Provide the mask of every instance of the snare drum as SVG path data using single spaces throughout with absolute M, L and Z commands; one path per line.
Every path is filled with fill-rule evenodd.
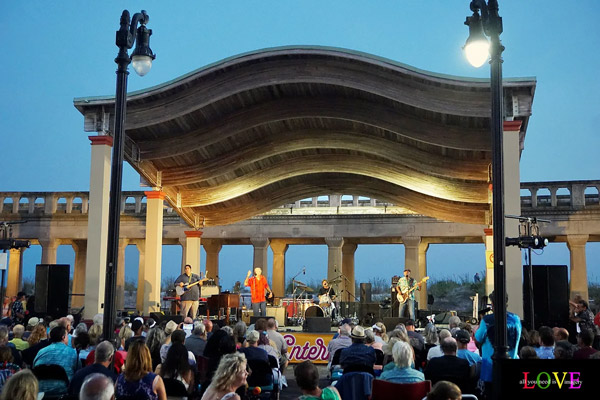
M 316 305 L 311 305 L 313 306 L 308 307 L 305 312 L 305 318 L 312 317 L 322 317 L 326 316 L 324 311 L 321 307 Z

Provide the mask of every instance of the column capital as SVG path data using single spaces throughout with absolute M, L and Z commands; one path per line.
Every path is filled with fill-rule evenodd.
M 106 136 L 99 135 L 95 136 L 88 136 L 92 146 L 97 145 L 106 145 L 112 147 L 113 145 L 113 137 L 111 136 Z
M 404 244 L 405 248 L 408 247 L 418 247 L 421 243 L 421 237 L 409 236 L 405 237 L 402 237 L 402 241 Z
M 25 250 L 25 248 L 18 248 L 16 249 L 12 248 L 8 250 L 10 255 L 14 255 L 16 256 L 20 255 L 22 250 Z
M 426 241 L 421 241 L 421 243 L 419 245 L 419 252 L 422 253 L 426 253 L 428 250 L 430 243 Z
M 344 239 L 342 238 L 336 237 L 332 237 L 330 238 L 326 238 L 324 239 L 328 247 L 332 248 L 342 247 L 344 243 Z
M 575 234 L 573 235 L 567 235 L 567 244 L 569 248 L 574 247 L 585 246 L 589 239 L 589 235 L 585 234 Z
M 146 196 L 146 197 L 148 200 L 153 199 L 164 200 L 166 195 L 164 192 L 160 191 L 156 191 L 152 190 L 153 191 L 144 191 L 144 193 Z
M 269 246 L 270 240 L 267 238 L 250 238 L 250 241 L 252 245 L 256 248 L 264 248 Z
M 513 131 L 519 132 L 521 128 L 522 124 L 522 121 L 518 120 L 513 120 L 515 121 L 504 121 L 503 124 L 503 130 L 504 132 Z
M 356 243 L 344 243 L 342 247 L 342 254 L 345 255 L 353 255 L 355 252 L 358 246 Z
M 38 239 L 39 244 L 44 248 L 51 248 L 58 247 L 60 244 L 60 240 L 58 239 L 45 238 L 42 238 Z
M 118 243 L 119 248 L 126 247 L 129 245 L 129 239 L 124 238 L 120 238 L 122 239 L 119 239 L 119 245 Z
M 290 246 L 283 240 L 279 240 L 275 239 L 277 240 L 271 240 L 270 242 L 270 246 L 274 254 L 285 254 Z
M 222 244 L 220 240 L 212 239 L 207 239 L 202 241 L 202 245 L 207 253 L 217 253 L 221 250 L 222 246 Z
M 484 230 L 483 230 L 485 235 L 488 236 L 493 236 L 493 228 L 484 228 Z
M 203 231 L 197 231 L 193 230 L 195 231 L 184 231 L 185 237 L 188 238 L 199 238 L 203 235 Z

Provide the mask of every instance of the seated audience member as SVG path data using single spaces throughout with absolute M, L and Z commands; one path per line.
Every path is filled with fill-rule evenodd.
M 419 333 L 415 331 L 415 324 L 414 320 L 410 319 L 406 321 L 405 326 L 407 331 L 407 335 L 408 335 L 414 350 L 418 352 L 423 350 L 425 346 L 425 341 L 423 336 Z
M 205 388 L 210 382 L 213 375 L 219 366 L 220 360 L 224 355 L 235 353 L 236 349 L 235 339 L 224 331 L 219 329 L 214 332 L 208 340 L 204 352 L 204 357 L 208 357 L 208 363 L 206 373 L 207 380 L 203 383 L 202 387 Z M 264 351 L 261 348 L 257 350 Z
M 554 353 L 554 359 L 573 359 L 574 346 L 570 342 L 563 340 L 555 342 Z
M 441 348 L 444 355 L 441 357 L 436 357 L 430 360 L 427 365 L 424 372 L 426 379 L 431 380 L 433 384 L 443 380 L 448 380 L 458 385 L 464 393 L 473 393 L 474 385 L 473 373 L 468 361 L 460 358 L 456 357 L 457 347 L 455 339 L 451 337 L 441 340 Z
M 437 345 L 433 347 L 428 351 L 427 358 L 428 361 L 432 359 L 432 358 L 444 356 L 442 351 L 441 346 L 439 343 L 438 345 Z M 441 329 L 438 335 L 438 338 L 440 344 L 443 341 L 443 339 L 451 337 L 452 335 L 450 331 L 446 329 Z
M 114 399 L 114 382 L 108 377 L 100 373 L 93 373 L 88 376 L 82 384 L 80 391 L 78 392 L 79 400 L 109 400 Z
M 39 324 L 35 326 L 28 339 L 29 347 L 22 352 L 22 359 L 23 363 L 27 366 L 31 366 L 38 352 L 43 348 L 50 344 L 49 340 L 47 338 L 46 328 L 43 324 Z
M 425 326 L 424 331 L 425 349 L 428 353 L 431 348 L 432 348 L 438 345 L 439 345 L 438 336 L 437 330 L 434 324 L 430 322 Z
M 454 337 L 456 341 L 458 349 L 457 352 L 457 357 L 464 359 L 468 361 L 470 366 L 481 362 L 481 358 L 479 354 L 468 350 L 467 347 L 471 339 L 471 336 L 468 331 L 461 329 L 455 332 Z
M 191 317 L 187 316 L 184 320 L 183 324 L 181 328 L 181 329 L 185 332 L 186 338 L 190 336 L 194 327 L 193 323 L 193 319 Z
M 539 327 L 540 347 L 535 348 L 537 354 L 540 359 L 554 359 L 554 336 L 553 332 L 551 328 L 546 326 Z
M 275 348 L 280 355 L 279 363 L 281 372 L 285 369 L 288 364 L 288 347 L 286 342 L 283 336 L 277 331 L 278 327 L 277 319 L 273 318 L 269 318 L 267 322 L 267 334 L 269 339 L 275 343 Z
M 258 348 L 260 348 L 266 351 L 268 356 L 273 356 L 277 362 L 277 368 L 279 368 L 279 362 L 280 354 L 276 350 L 274 346 L 275 343 L 270 341 L 266 331 L 260 331 L 259 334 L 258 344 Z
M 131 328 L 133 332 L 133 336 L 126 340 L 124 344 L 124 349 L 126 353 L 133 342 L 138 341 L 145 342 L 146 338 L 142 333 L 144 327 L 143 322 L 136 318 L 132 323 Z M 176 328 L 176 324 L 173 321 L 169 321 L 169 323 L 173 322 Z
M 268 362 L 268 356 L 267 352 L 263 349 L 258 347 L 258 343 L 260 336 L 259 331 L 255 330 L 249 331 L 246 335 L 246 342 L 248 343 L 248 347 L 242 348 L 239 351 L 244 354 L 247 360 L 260 360 Z
M 205 329 L 207 337 L 207 341 L 212 335 L 213 331 L 213 325 L 212 321 L 208 319 L 205 319 L 202 321 L 205 326 L 206 329 Z
M 394 363 L 394 368 L 383 371 L 379 379 L 396 383 L 414 383 L 424 381 L 424 375 L 423 373 L 412 368 L 411 365 L 413 363 L 414 353 L 412 346 L 404 341 L 397 341 L 393 346 L 392 352 Z
M 470 341 L 467 345 L 467 350 L 471 351 L 472 352 L 479 353 L 479 349 L 478 349 L 474 339 L 473 336 L 473 330 L 471 324 L 470 324 L 466 322 L 462 322 L 459 324 L 459 328 L 464 330 L 468 332 L 470 336 Z
M 462 396 L 462 393 L 459 387 L 455 384 L 451 382 L 445 381 L 439 381 L 434 385 L 432 389 L 428 394 L 426 398 L 428 400 L 461 400 Z
M 75 396 L 79 393 L 84 381 L 93 374 L 101 374 L 109 378 L 114 383 L 118 377 L 109 367 L 114 355 L 114 346 L 108 341 L 104 341 L 96 346 L 94 357 L 95 355 L 95 363 L 77 371 L 70 382 L 68 391 L 71 395 Z
M 450 317 L 448 321 L 449 326 L 448 330 L 449 330 L 451 334 L 454 334 L 456 329 L 457 331 L 459 328 L 460 321 L 460 317 L 454 315 Z
M 130 346 L 125 363 L 124 372 L 118 376 L 115 387 L 116 394 L 117 398 L 127 396 L 152 400 L 166 400 L 167 398 L 164 383 L 161 377 L 151 371 L 152 363 L 149 350 L 145 343 L 141 341 L 133 341 Z
M 5 383 L 8 378 L 9 378 L 17 372 L 21 370 L 21 367 L 13 363 L 13 359 L 12 354 L 8 346 L 4 345 L 0 345 L 0 391 Z
M 294 369 L 294 375 L 296 379 L 296 382 L 303 394 L 297 400 L 341 400 L 340 394 L 336 388 L 332 386 L 327 387 L 323 389 L 319 388 L 318 384 L 319 382 L 319 373 L 317 367 L 310 361 L 304 361 L 296 366 Z
M 239 396 L 235 392 L 240 387 L 246 385 L 246 379 L 248 375 L 247 366 L 247 362 L 243 353 L 239 353 L 227 354 L 222 357 L 212 380 L 201 399 L 204 400 L 241 400 Z
M 25 369 L 14 374 L 11 378 L 7 380 L 0 395 L 0 400 L 36 400 L 38 396 L 39 387 L 37 379 L 31 370 Z
M 555 327 L 553 328 L 552 328 L 555 341 L 556 342 L 563 340 L 567 340 L 568 342 L 569 337 L 569 333 L 567 329 L 560 327 Z
M 344 372 L 357 371 L 372 372 L 376 359 L 376 355 L 374 349 L 365 345 L 365 333 L 364 328 L 360 326 L 353 327 L 351 334 L 352 343 L 349 347 L 342 349 L 340 357 L 340 364 L 344 370 Z
M 72 342 L 78 354 L 78 356 L 81 365 L 86 365 L 86 359 L 90 352 L 90 347 L 89 334 L 86 332 L 82 332 L 72 338 Z
M 128 325 L 124 325 L 119 331 L 118 336 L 120 343 L 119 349 L 125 350 L 125 343 L 134 336 L 134 332 L 133 331 Z
M 185 340 L 186 336 L 184 331 L 180 329 L 176 329 L 171 335 L 171 344 L 161 346 L 161 362 L 165 362 L 168 351 L 173 344 L 178 343 L 184 345 Z M 195 356 L 192 352 L 188 351 L 188 361 L 190 365 L 195 366 L 196 363 Z
M 535 348 L 530 346 L 523 346 L 520 351 L 519 354 L 519 358 L 522 359 L 539 359 L 538 354 Z M 553 347 L 553 351 L 554 353 L 554 348 Z M 554 359 L 554 354 L 553 355 L 552 359 L 553 357 Z
M 63 325 L 59 325 L 51 330 L 50 335 L 50 344 L 39 351 L 34 360 L 33 366 L 34 368 L 41 365 L 60 365 L 65 371 L 70 382 L 79 365 L 79 362 L 76 350 L 68 346 L 68 335 L 66 329 Z M 67 386 L 63 381 L 53 380 L 44 380 L 40 382 L 40 390 L 50 395 L 59 395 L 67 393 Z
M 383 345 L 384 343 L 376 341 L 376 336 L 373 330 L 374 329 L 369 328 L 365 330 L 365 344 L 368 346 L 373 348 L 377 350 L 383 351 Z
M 4 325 L 0 325 L 0 345 L 4 345 L 8 346 L 10 350 L 13 357 L 13 363 L 17 365 L 21 366 L 22 362 L 21 354 L 20 353 L 13 344 L 8 341 L 9 337 L 9 333 L 8 328 Z
M 373 331 L 375 335 L 375 342 L 379 343 L 384 344 L 389 340 L 386 327 L 382 322 L 378 322 L 372 326 Z
M 194 328 L 191 335 L 185 339 L 185 347 L 190 351 L 196 356 L 202 356 L 207 342 L 206 337 L 205 325 L 200 321 L 199 321 L 194 324 Z
M 147 332 L 146 343 L 151 353 L 152 362 L 153 370 L 161 363 L 160 352 L 161 347 L 166 337 L 165 333 L 162 327 L 157 324 Z
M 540 335 L 538 331 L 536 330 L 530 330 L 528 333 L 527 341 L 528 345 L 532 347 L 537 348 L 540 346 Z
M 337 350 L 342 349 L 349 347 L 352 343 L 350 336 L 351 330 L 349 324 L 342 324 L 338 329 L 339 334 L 337 338 L 331 340 L 328 345 L 329 359 L 330 364 Z
M 233 329 L 233 335 L 236 341 L 236 347 L 239 349 L 243 347 L 244 347 L 245 337 L 247 329 L 247 328 L 246 324 L 242 321 L 238 321 L 235 325 Z
M 24 325 L 18 324 L 13 327 L 13 339 L 8 342 L 12 343 L 18 351 L 22 351 L 29 347 L 29 343 L 27 341 L 23 340 L 23 335 L 25 331 Z
M 160 375 L 163 379 L 174 379 L 182 382 L 188 392 L 191 393 L 194 388 L 194 372 L 188 360 L 188 350 L 181 342 L 173 342 L 168 351 L 166 359 L 164 363 L 158 365 L 155 372 Z M 186 334 L 182 331 L 181 331 L 184 336 Z
M 584 329 L 577 335 L 578 348 L 573 354 L 573 359 L 587 359 L 593 354 L 597 352 L 597 350 L 591 347 L 593 343 L 594 339 L 594 335 L 592 331 L 588 329 Z

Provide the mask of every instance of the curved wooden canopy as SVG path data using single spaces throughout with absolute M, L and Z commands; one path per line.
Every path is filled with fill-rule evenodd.
M 190 225 L 221 225 L 243 220 L 286 203 L 308 197 L 337 193 L 370 196 L 402 206 L 420 214 L 455 222 L 485 223 L 489 202 L 490 127 L 490 92 L 488 80 L 460 78 L 431 73 L 370 55 L 340 49 L 309 47 L 287 47 L 262 50 L 234 57 L 198 70 L 160 86 L 128 94 L 125 159 L 152 185 L 163 189 L 170 203 Z M 531 110 L 536 79 L 505 79 L 506 118 L 521 121 L 521 149 Z M 85 116 L 86 131 L 97 131 L 114 124 L 114 97 L 75 98 L 75 106 Z

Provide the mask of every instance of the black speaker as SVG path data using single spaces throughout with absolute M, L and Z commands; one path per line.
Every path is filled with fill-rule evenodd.
M 385 317 L 384 319 L 383 317 L 383 322 L 386 327 L 388 334 L 393 331 L 397 324 L 401 323 L 405 323 L 408 319 L 409 318 L 393 317 Z
M 150 318 L 151 318 L 158 324 L 160 324 L 165 318 L 165 314 L 162 312 L 151 312 L 150 314 Z
M 359 308 L 360 303 L 356 302 L 340 302 L 340 304 L 339 311 L 342 318 L 349 318 L 360 317 L 360 306 Z
M 360 320 L 361 324 L 366 325 L 371 325 L 375 323 L 380 321 L 380 310 L 379 303 L 360 303 Z
M 327 317 L 307 317 L 305 322 L 306 326 L 306 331 L 311 333 L 320 332 L 331 332 L 331 318 Z
M 183 316 L 178 314 L 176 315 L 164 315 L 162 321 L 173 321 L 178 324 L 182 323 L 184 318 L 183 317 Z
M 35 312 L 44 315 L 49 315 L 54 318 L 65 317 L 68 313 L 69 287 L 70 269 L 70 265 L 66 264 L 36 264 L 35 289 Z
M 535 330 L 544 325 L 551 327 L 558 326 L 563 327 L 567 327 L 569 323 L 569 316 L 568 303 L 569 299 L 568 278 L 568 271 L 566 265 L 534 265 L 532 268 L 533 292 L 534 320 Z M 526 326 L 531 326 L 531 315 L 529 307 L 531 297 L 529 287 L 530 283 L 529 276 L 529 265 L 523 265 L 524 276 L 523 283 L 524 314 Z

